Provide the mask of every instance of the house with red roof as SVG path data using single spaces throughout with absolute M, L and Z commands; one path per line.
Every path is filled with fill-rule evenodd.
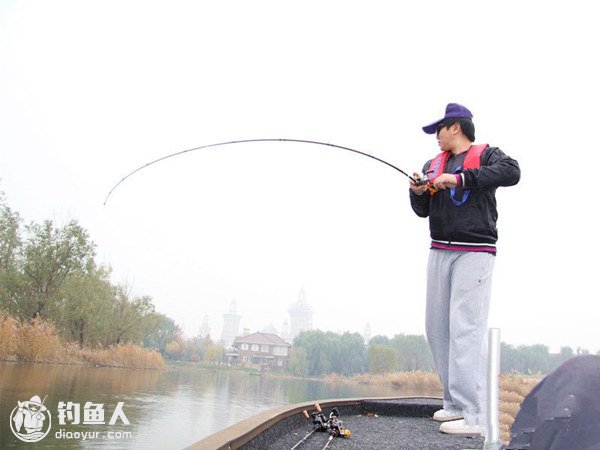
M 288 366 L 289 352 L 290 344 L 276 334 L 259 332 L 241 336 L 235 338 L 231 349 L 227 353 L 227 359 L 230 364 L 241 365 L 245 367 L 254 367 L 261 370 L 270 370 L 275 369 L 286 370 Z

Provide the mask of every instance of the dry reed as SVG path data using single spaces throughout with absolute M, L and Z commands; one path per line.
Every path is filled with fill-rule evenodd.
M 16 319 L 9 315 L 0 311 L 0 359 L 7 360 L 11 360 L 16 359 L 17 345 L 18 340 L 17 337 L 17 332 L 19 325 Z
M 166 365 L 159 352 L 141 347 L 133 344 L 122 344 L 104 348 L 80 348 L 76 343 L 65 343 L 61 341 L 53 324 L 38 318 L 22 323 L 7 313 L 0 313 L 0 360 L 21 361 L 40 363 L 64 363 L 128 368 L 161 369 Z
M 367 385 L 376 385 L 397 390 L 423 392 L 436 392 L 441 391 L 442 387 L 438 376 L 434 372 L 418 371 L 399 372 L 384 374 L 358 374 L 347 378 L 334 374 L 326 377 L 326 381 L 338 382 L 342 381 Z
M 516 374 L 501 374 L 499 381 L 499 408 L 500 428 L 501 438 L 503 442 L 507 444 L 510 439 L 510 428 L 514 421 L 524 399 L 541 379 L 541 375 L 535 376 Z
M 134 368 L 151 369 L 162 369 L 165 365 L 164 360 L 159 352 L 141 347 L 130 343 L 126 343 L 108 347 L 92 349 L 88 348 L 77 349 L 73 349 L 74 353 L 89 364 L 110 367 Z
M 20 359 L 33 362 L 63 362 L 63 357 L 62 346 L 53 324 L 49 322 L 45 322 L 37 318 L 19 326 L 18 331 L 17 354 Z

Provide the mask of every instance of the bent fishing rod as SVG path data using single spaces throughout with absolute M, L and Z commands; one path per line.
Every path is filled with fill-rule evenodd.
M 340 149 L 362 155 L 371 158 L 392 168 L 404 175 L 417 185 L 428 182 L 427 178 L 415 178 L 396 166 L 382 159 L 365 152 L 351 148 L 335 144 L 303 139 L 277 138 L 262 138 L 260 139 L 246 139 L 215 143 L 192 148 L 172 153 L 149 162 L 137 168 L 125 176 L 112 187 L 105 199 L 103 205 L 105 205 L 113 192 L 128 178 L 147 167 L 167 159 L 195 151 L 210 148 L 238 144 L 262 142 L 270 142 L 299 143 L 315 145 Z

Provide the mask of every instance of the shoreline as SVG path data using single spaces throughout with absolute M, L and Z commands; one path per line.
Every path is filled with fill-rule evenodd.
M 128 366 L 116 365 L 96 364 L 85 361 L 34 361 L 22 360 L 15 358 L 6 358 L 2 357 L 0 360 L 0 364 L 5 363 L 27 365 L 25 364 L 40 365 L 63 366 L 73 367 L 96 368 L 108 368 L 134 370 L 167 370 L 167 367 L 161 368 Z

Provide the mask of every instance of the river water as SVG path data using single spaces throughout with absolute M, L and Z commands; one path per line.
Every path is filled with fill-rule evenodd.
M 0 362 L 0 449 L 61 449 L 84 448 L 113 449 L 180 449 L 236 422 L 276 406 L 320 399 L 402 395 L 397 391 L 386 391 L 376 386 L 342 384 L 320 381 L 258 376 L 239 371 L 212 370 L 195 367 L 170 366 L 165 370 L 136 370 L 39 364 Z M 36 442 L 24 442 L 18 439 L 13 430 L 26 437 L 27 418 L 19 430 L 14 417 L 19 415 L 18 402 L 31 401 L 24 406 L 35 406 L 35 396 L 39 396 L 45 408 L 40 435 L 48 431 L 47 435 Z

